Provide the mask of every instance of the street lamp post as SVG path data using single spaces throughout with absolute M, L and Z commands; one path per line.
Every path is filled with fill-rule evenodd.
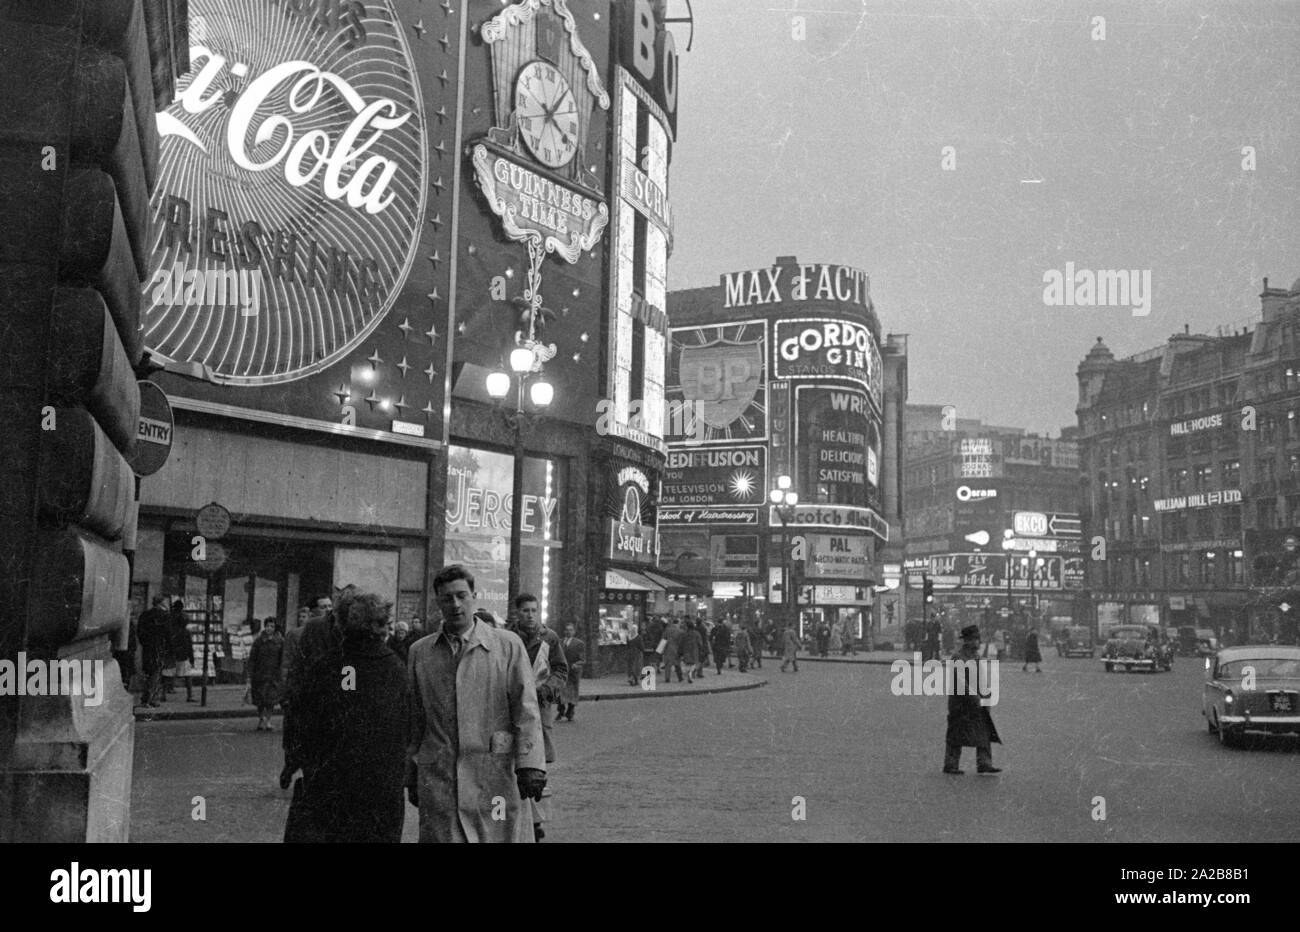
M 1004 531 L 1002 546 L 1006 554 L 1005 561 L 1005 569 L 1007 585 L 1007 596 L 1006 609 L 1008 626 L 1010 624 L 1013 612 L 1012 581 L 1013 560 L 1011 553 L 1013 545 L 1014 530 L 1008 529 Z
M 509 355 L 509 364 L 514 376 L 516 391 L 515 408 L 513 412 L 505 411 L 505 419 L 513 435 L 513 482 L 510 549 L 508 572 L 508 606 L 521 591 L 522 521 L 522 488 L 524 481 L 524 448 L 523 431 L 524 423 L 540 417 L 553 401 L 554 387 L 541 375 L 543 356 L 538 351 L 540 344 L 534 340 L 531 331 L 529 338 L 518 343 Z M 488 395 L 498 404 L 510 394 L 512 378 L 508 373 L 498 370 L 489 374 L 486 379 Z M 525 386 L 535 411 L 529 412 L 524 409 L 524 396 Z
M 776 509 L 782 525 L 782 541 L 783 575 L 782 583 L 783 595 L 782 599 L 786 616 L 786 625 L 793 623 L 795 602 L 791 586 L 792 564 L 788 527 L 789 520 L 798 501 L 799 496 L 792 488 L 792 479 L 786 475 L 782 475 L 777 478 L 777 487 L 770 491 L 769 500 Z

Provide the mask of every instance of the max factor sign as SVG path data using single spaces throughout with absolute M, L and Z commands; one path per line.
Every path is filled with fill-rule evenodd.
M 722 276 L 726 308 L 740 307 L 787 302 L 822 301 L 857 304 L 869 307 L 869 276 L 860 270 L 842 266 L 810 264 L 800 264 L 796 266 L 774 266 L 766 269 L 729 273 Z

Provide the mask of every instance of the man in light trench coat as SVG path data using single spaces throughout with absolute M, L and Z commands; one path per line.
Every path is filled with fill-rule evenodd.
M 406 783 L 411 803 L 419 807 L 419 841 L 424 842 L 533 842 L 533 824 L 521 801 L 524 797 L 540 800 L 547 779 L 540 717 L 532 670 L 522 641 L 512 632 L 490 626 L 474 618 L 476 598 L 472 573 L 460 565 L 447 566 L 434 577 L 433 588 L 443 616 L 442 632 L 418 640 L 411 648 L 407 664 L 412 686 L 412 734 Z

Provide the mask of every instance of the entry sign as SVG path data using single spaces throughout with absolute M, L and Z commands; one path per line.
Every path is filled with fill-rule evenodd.
M 161 388 L 151 381 L 142 380 L 138 382 L 140 398 L 140 411 L 135 448 L 128 461 L 135 474 L 142 477 L 152 475 L 162 468 L 169 456 L 173 441 L 174 421 L 170 403 Z

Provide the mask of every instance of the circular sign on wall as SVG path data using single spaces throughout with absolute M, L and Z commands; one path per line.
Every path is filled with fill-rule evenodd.
M 199 534 L 209 541 L 218 540 L 224 537 L 231 527 L 231 514 L 223 505 L 213 502 L 200 509 L 196 514 L 196 528 Z
M 155 236 L 151 277 L 144 287 L 144 340 L 156 357 L 206 363 L 228 384 L 252 386 L 284 382 L 306 376 L 335 363 L 373 331 L 395 299 L 414 261 L 426 199 L 427 163 L 425 124 L 420 88 L 408 42 L 389 2 L 337 3 L 325 17 L 315 4 L 268 3 L 251 0 L 190 0 L 190 72 L 178 81 L 176 100 L 157 117 L 161 140 L 160 177 L 151 200 Z
M 127 461 L 136 475 L 142 477 L 154 474 L 165 464 L 170 454 L 173 441 L 174 419 L 169 400 L 161 388 L 154 383 L 141 379 L 138 383 L 140 398 L 140 411 L 135 448 Z

